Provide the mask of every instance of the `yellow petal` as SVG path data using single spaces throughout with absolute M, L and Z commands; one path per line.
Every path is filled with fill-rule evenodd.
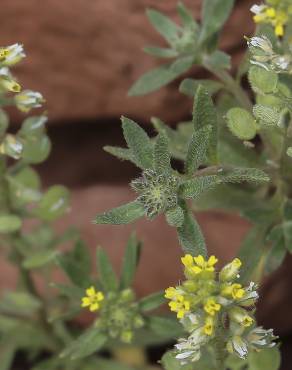
M 201 267 L 203 267 L 205 264 L 205 260 L 203 256 L 201 255 L 196 256 L 198 257 L 194 257 L 194 260 L 197 265 Z
M 90 288 L 86 289 L 86 294 L 90 297 L 94 296 L 96 294 L 95 289 L 92 285 Z
M 190 254 L 186 254 L 185 256 L 181 258 L 181 261 L 185 267 L 189 267 L 192 266 L 194 261 L 193 258 Z
M 84 297 L 83 299 L 82 297 L 82 307 L 86 307 L 90 305 L 91 303 L 90 299 L 88 297 Z
M 94 303 L 92 304 L 91 304 L 89 309 L 90 309 L 91 312 L 97 311 L 99 308 L 99 304 L 98 303 Z
M 210 255 L 210 259 L 209 257 L 207 264 L 208 262 L 208 266 L 214 266 L 218 261 L 218 260 L 213 254 L 211 257 Z
M 104 294 L 103 293 L 99 291 L 98 293 L 97 291 L 96 298 L 99 302 L 100 301 L 104 300 Z

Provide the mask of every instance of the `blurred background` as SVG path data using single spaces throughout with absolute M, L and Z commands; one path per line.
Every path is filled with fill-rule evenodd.
M 70 213 L 55 226 L 60 230 L 72 224 L 80 228 L 84 237 L 92 248 L 101 245 L 108 250 L 118 270 L 125 243 L 131 231 L 136 227 L 138 236 L 144 243 L 144 249 L 136 285 L 139 296 L 167 287 L 177 281 L 181 275 L 181 269 L 179 264 L 180 250 L 177 246 L 176 233 L 159 218 L 153 222 L 139 221 L 135 225 L 117 227 L 92 225 L 91 221 L 96 213 L 121 204 L 133 198 L 127 182 L 138 174 L 136 169 L 129 163 L 120 162 L 101 150 L 104 145 L 123 145 L 119 118 L 122 114 L 136 120 L 151 132 L 150 117 L 157 116 L 173 126 L 179 121 L 189 119 L 192 101 L 178 92 L 178 80 L 157 92 L 145 97 L 127 97 L 127 90 L 140 75 L 158 65 L 159 61 L 143 53 L 143 46 L 164 43 L 146 20 L 145 11 L 148 6 L 161 11 L 176 19 L 176 0 L 61 0 L 1 0 L 1 24 L 0 45 L 8 45 L 17 42 L 24 44 L 27 57 L 16 69 L 15 73 L 24 87 L 41 92 L 47 100 L 46 108 L 49 116 L 48 131 L 53 143 L 52 154 L 47 162 L 39 166 L 39 170 L 46 185 L 61 184 L 68 186 L 72 193 L 72 205 Z M 289 281 L 291 270 L 288 262 L 266 282 L 263 289 L 264 297 L 260 303 L 260 320 L 266 327 L 275 327 L 278 333 L 286 337 L 292 328 Z M 210 251 L 221 259 L 222 264 L 234 256 L 249 226 L 236 215 L 228 215 L 216 211 L 202 214 L 198 217 L 206 236 Z M 232 55 L 234 68 L 238 64 L 245 49 L 244 35 L 251 35 L 254 29 L 249 9 L 254 1 L 242 0 L 237 3 L 231 18 L 225 26 L 221 42 L 222 49 Z M 15 286 L 15 275 L 13 269 L 2 261 L 0 267 L 0 288 L 5 289 Z M 191 8 L 196 18 L 200 17 L 201 0 L 184 0 L 185 5 Z M 192 77 L 207 78 L 207 72 L 193 68 Z M 17 126 L 23 117 L 11 111 L 13 124 Z

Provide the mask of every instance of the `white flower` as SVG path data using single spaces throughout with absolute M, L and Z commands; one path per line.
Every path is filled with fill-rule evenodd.
M 277 344 L 274 342 L 278 337 L 273 334 L 273 329 L 266 330 L 262 327 L 257 327 L 250 331 L 250 332 L 247 338 L 247 339 L 251 346 L 258 350 L 265 348 L 271 348 L 275 346 Z
M 258 5 L 254 4 L 250 9 L 250 11 L 256 15 L 257 15 L 263 12 L 263 10 L 267 7 L 264 5 Z
M 17 63 L 25 57 L 24 48 L 23 50 L 23 45 L 17 43 L 15 44 L 14 44 L 4 48 L 0 48 L 0 63 L 5 66 L 11 66 Z
M 43 102 L 45 101 L 43 97 L 39 92 L 35 92 L 30 90 L 25 90 L 15 96 L 15 102 L 18 109 L 26 113 L 30 111 L 33 108 L 41 107 Z

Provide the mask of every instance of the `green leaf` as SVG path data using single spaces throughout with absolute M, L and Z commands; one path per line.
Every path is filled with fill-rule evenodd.
M 279 240 L 277 243 L 273 244 L 267 255 L 265 263 L 265 270 L 266 274 L 270 274 L 279 268 L 282 264 L 285 258 L 287 253 L 287 249 L 285 247 L 285 243 L 284 245 L 283 240 Z
M 155 10 L 149 9 L 146 12 L 148 18 L 151 23 L 158 33 L 160 33 L 166 40 L 170 45 L 171 43 L 177 39 L 180 29 L 177 24 L 172 21 L 172 20 L 160 12 Z
M 138 125 L 133 121 L 125 117 L 120 118 L 122 121 L 123 133 L 128 146 L 133 156 L 135 162 L 137 166 L 143 169 L 153 168 L 153 148 L 152 143 L 145 131 Z
M 179 76 L 185 72 L 190 69 L 193 64 L 193 57 L 189 56 L 185 56 L 178 59 L 171 63 L 165 64 L 159 67 L 149 71 L 140 77 L 134 84 L 131 88 L 128 94 L 131 96 L 145 95 L 151 92 L 155 91 L 176 79 Z
M 48 191 L 44 194 L 38 205 L 38 207 L 34 210 L 35 214 L 43 220 L 50 222 L 55 220 L 62 216 L 67 211 L 69 204 L 69 192 L 67 188 L 63 186 L 59 185 L 55 185 L 50 187 Z
M 10 193 L 11 201 L 16 207 L 22 206 L 29 203 L 39 201 L 41 197 L 40 188 L 40 184 L 41 184 L 39 176 L 35 170 L 30 167 L 25 167 L 15 174 L 7 176 L 7 179 L 9 183 L 9 189 Z
M 139 262 L 139 259 L 142 245 L 137 239 L 135 234 L 132 234 L 129 239 L 127 245 L 123 261 L 123 265 L 121 274 L 120 283 L 120 288 L 121 290 L 130 287 L 133 281 L 137 266 Z
M 276 347 L 272 347 L 274 348 L 265 349 L 259 352 L 251 352 L 248 357 L 248 361 L 250 368 L 250 370 L 277 370 L 280 368 L 281 362 L 281 357 L 279 349 Z
M 193 122 L 195 130 L 196 131 L 203 127 L 210 126 L 212 127 L 212 132 L 210 136 L 209 152 L 209 156 L 211 160 L 216 162 L 217 158 L 217 116 L 216 109 L 210 96 L 206 89 L 201 85 L 197 90 L 194 102 L 193 111 Z
M 241 282 L 248 283 L 254 271 L 258 265 L 261 257 L 264 252 L 263 248 L 265 239 L 266 231 L 266 226 L 259 225 L 261 226 L 254 226 L 247 234 L 244 238 L 242 242 L 239 250 L 238 257 L 242 262 L 242 266 L 240 276 Z
M 204 237 L 200 228 L 200 227 L 192 213 L 186 209 L 184 211 L 184 222 L 182 226 L 177 229 L 178 233 L 179 241 L 182 248 L 185 253 L 188 253 L 194 256 L 201 254 L 201 255 L 206 256 L 207 254 L 206 246 L 205 242 Z
M 1 109 L 0 110 L 0 137 L 2 137 L 5 133 L 8 127 L 9 123 L 9 118 L 5 111 Z
M 108 292 L 109 291 L 116 291 L 118 288 L 118 283 L 117 278 L 112 266 L 106 253 L 103 249 L 99 247 L 96 254 L 97 260 L 97 269 L 99 273 L 99 279 L 101 284 L 102 284 L 104 291 Z
M 37 137 L 41 137 L 45 132 L 45 123 L 46 123 L 48 119 L 46 116 L 42 115 L 40 116 L 34 116 L 26 118 L 23 122 L 21 128 L 18 133 L 22 136 L 25 137 L 30 137 L 32 136 Z
M 14 344 L 7 342 L 1 341 L 0 344 L 0 360 L 1 358 L 0 366 L 0 370 L 9 370 L 12 368 L 12 364 L 15 354 L 16 350 Z
M 174 318 L 163 316 L 150 316 L 148 319 L 148 327 L 156 334 L 162 336 L 169 336 L 175 338 L 176 338 L 184 333 L 183 329 L 180 323 Z
M 209 145 L 209 140 L 211 135 L 212 127 L 209 125 L 207 125 L 194 132 L 188 146 L 188 149 L 185 164 L 185 172 L 187 175 L 191 175 L 197 170 L 200 165 L 204 164 L 206 160 L 207 152 Z
M 208 92 L 211 96 L 215 94 L 219 91 L 225 87 L 222 83 L 216 81 L 204 79 L 196 80 L 189 78 L 187 78 L 182 81 L 179 87 L 179 91 L 184 94 L 191 97 L 194 97 L 199 86 L 202 85 Z
M 161 58 L 174 58 L 178 56 L 179 55 L 177 51 L 169 48 L 164 48 L 152 46 L 148 46 L 150 47 L 146 47 L 142 50 L 148 54 Z
M 222 69 L 230 69 L 231 67 L 231 57 L 227 54 L 219 50 L 217 50 L 207 56 L 208 65 L 215 69 L 219 70 Z
M 279 112 L 275 108 L 258 104 L 255 104 L 253 108 L 253 113 L 257 120 L 260 125 L 265 126 L 277 126 L 280 122 L 281 116 Z
M 137 201 L 133 201 L 104 213 L 96 216 L 94 223 L 99 224 L 113 224 L 118 225 L 131 223 L 144 216 L 145 212 L 143 206 L 139 203 Z
M 260 94 L 265 94 L 272 93 L 276 92 L 277 88 L 278 80 L 278 75 L 277 73 L 272 71 L 268 71 L 263 68 L 256 66 L 252 66 L 249 70 L 248 74 L 248 78 L 252 88 L 255 93 Z
M 41 302 L 37 298 L 30 294 L 22 292 L 12 291 L 14 292 L 9 292 L 5 294 L 2 297 L 0 301 L 0 313 L 8 313 L 11 315 L 31 316 L 37 312 L 41 306 Z
M 23 146 L 22 157 L 23 159 L 26 163 L 37 164 L 44 162 L 48 157 L 50 153 L 51 149 L 51 143 L 49 138 L 45 135 L 39 137 L 31 136 L 27 136 L 23 138 L 21 138 L 21 142 Z
M 4 233 L 4 234 L 8 233 L 12 233 L 19 230 L 22 226 L 22 221 L 18 216 L 10 214 L 6 214 L 8 215 L 0 215 L 0 233 Z
M 169 210 L 165 213 L 167 223 L 171 226 L 177 227 L 181 227 L 183 225 L 184 219 L 184 213 L 181 207 L 179 206 L 176 207 Z
M 139 302 L 139 306 L 142 311 L 145 312 L 156 309 L 157 308 L 164 304 L 166 301 L 164 297 L 164 293 L 165 294 L 162 290 L 162 292 L 157 292 L 145 297 Z
M 174 352 L 168 351 L 163 356 L 161 360 L 162 365 L 164 370 L 192 370 L 194 369 L 193 364 L 185 365 L 181 365 L 181 362 L 175 358 Z
M 135 164 L 135 159 L 130 149 L 117 147 L 109 146 L 105 146 L 103 149 L 107 152 L 118 158 L 122 160 L 126 160 L 130 161 Z
M 154 167 L 156 171 L 160 174 L 169 173 L 171 170 L 170 160 L 169 145 L 169 141 L 167 136 L 165 133 L 161 132 L 162 133 L 159 133 L 154 146 Z
M 60 267 L 65 273 L 72 282 L 77 286 L 87 288 L 91 282 L 90 278 L 91 264 L 91 257 L 89 254 L 88 249 L 85 244 L 82 240 L 78 240 L 75 244 L 73 249 L 66 253 L 58 257 L 57 262 Z
M 200 39 L 201 43 L 204 42 L 220 30 L 228 18 L 232 10 L 234 4 L 234 0 L 204 0 L 203 4 L 202 13 L 202 26 L 201 30 Z
M 40 268 L 45 266 L 56 261 L 56 257 L 58 256 L 60 252 L 55 250 L 41 250 L 43 251 L 38 251 L 33 254 L 33 255 L 28 257 L 23 261 L 22 266 L 26 269 L 31 269 Z
M 199 176 L 192 179 L 186 181 L 181 185 L 180 190 L 180 195 L 185 199 L 191 199 L 195 200 L 200 197 L 202 193 L 211 189 L 215 186 L 219 184 L 220 184 L 220 177 L 216 175 L 211 175 L 207 176 Z
M 192 14 L 189 9 L 187 9 L 185 5 L 181 2 L 179 2 L 177 6 L 177 10 L 180 17 L 183 25 L 187 28 L 193 29 L 197 31 L 199 28 L 198 24 L 197 23 L 194 19 Z
M 107 338 L 105 334 L 101 332 L 96 328 L 90 328 L 68 346 L 60 355 L 61 358 L 69 357 L 71 360 L 75 360 L 87 357 L 93 354 L 99 350 L 106 344 Z
M 269 182 L 270 180 L 269 176 L 263 171 L 259 169 L 255 168 L 234 168 L 232 169 L 223 171 L 222 174 L 221 179 L 221 183 L 236 183 L 245 181 L 248 182 L 262 183 L 263 182 Z
M 256 123 L 253 117 L 247 110 L 240 108 L 235 107 L 229 110 L 227 114 L 227 123 L 228 127 L 232 133 L 232 134 L 242 140 L 250 140 L 255 137 L 257 132 L 257 128 Z

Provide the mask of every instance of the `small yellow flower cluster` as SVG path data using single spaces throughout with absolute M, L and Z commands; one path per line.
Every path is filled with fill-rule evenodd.
M 90 288 L 86 289 L 86 296 L 82 298 L 82 307 L 89 307 L 90 312 L 94 312 L 100 309 L 101 305 L 101 303 L 104 299 L 104 294 L 100 291 L 96 291 L 94 287 L 92 285 Z
M 229 320 L 238 324 L 243 327 L 248 327 L 252 325 L 254 321 L 253 317 L 245 310 L 244 306 L 248 307 L 252 305 L 257 297 L 256 293 L 249 291 L 240 284 L 233 281 L 239 277 L 239 272 L 241 265 L 241 261 L 237 258 L 227 265 L 217 274 L 215 268 L 218 259 L 214 256 L 206 259 L 201 255 L 194 257 L 187 253 L 181 260 L 184 267 L 184 272 L 186 279 L 179 287 L 169 287 L 165 292 L 165 297 L 170 300 L 169 304 L 170 310 L 177 313 L 177 318 L 183 321 L 187 318 L 196 315 L 203 334 L 210 336 L 214 335 L 216 328 L 221 321 L 220 314 L 228 314 Z
M 256 23 L 264 23 L 272 25 L 274 29 L 276 36 L 280 37 L 284 36 L 284 29 L 289 20 L 292 13 L 292 6 L 287 5 L 283 2 L 267 1 L 267 3 L 271 3 L 273 5 L 254 5 L 250 10 L 255 14 L 253 18 Z
M 105 294 L 101 291 L 97 291 L 94 286 L 92 286 L 86 290 L 86 296 L 82 298 L 81 307 L 87 308 L 92 312 L 99 311 L 99 314 L 94 324 L 97 330 L 105 332 L 109 337 L 120 340 L 125 343 L 130 343 L 132 340 L 134 335 L 134 331 L 144 326 L 144 319 L 140 312 L 139 304 L 135 301 L 135 297 L 134 293 L 131 289 L 127 289 L 117 292 L 110 291 Z
M 274 337 L 271 331 L 266 331 L 261 328 L 256 328 L 253 309 L 258 296 L 255 284 L 251 282 L 248 287 L 244 287 L 237 281 L 242 263 L 237 257 L 217 272 L 215 266 L 219 260 L 214 256 L 210 256 L 207 260 L 203 255 L 193 256 L 188 254 L 181 258 L 186 279 L 179 286 L 166 288 L 165 297 L 170 300 L 169 304 L 170 310 L 176 313 L 179 320 L 189 334 L 188 338 L 180 338 L 175 346 L 176 357 L 183 364 L 196 361 L 200 358 L 203 345 L 212 344 L 213 339 L 218 337 L 224 344 L 227 351 L 237 354 L 241 358 L 246 358 L 249 348 L 260 350 L 268 346 L 272 346 Z

